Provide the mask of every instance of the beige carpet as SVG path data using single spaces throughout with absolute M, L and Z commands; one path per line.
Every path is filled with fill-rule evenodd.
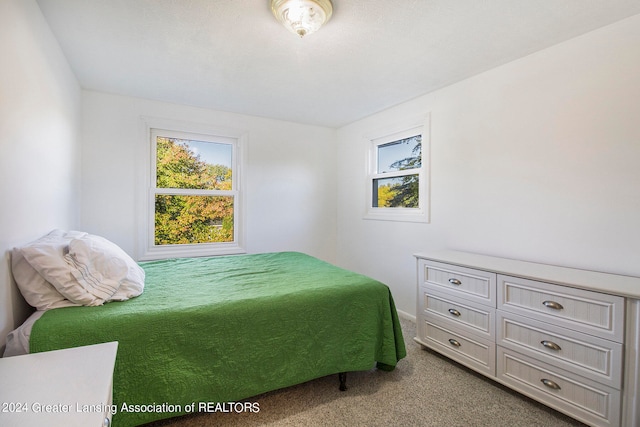
M 402 321 L 408 356 L 401 361 L 393 372 L 372 371 L 349 373 L 347 379 L 348 391 L 339 392 L 337 375 L 322 378 L 299 385 L 261 395 L 246 401 L 259 404 L 259 412 L 194 414 L 149 424 L 148 427 L 264 426 L 448 426 L 498 427 L 502 426 L 543 427 L 584 426 L 582 424 L 499 385 L 433 352 L 424 350 L 412 340 L 415 335 L 415 324 L 406 320 Z

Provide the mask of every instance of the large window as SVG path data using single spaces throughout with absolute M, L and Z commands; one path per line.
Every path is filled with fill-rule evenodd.
M 425 131 L 426 124 L 407 126 L 401 130 L 396 129 L 381 136 L 368 137 L 370 142 L 367 211 L 365 218 L 372 219 L 423 222 L 428 222 L 428 196 L 427 173 L 428 135 Z
M 140 259 L 164 258 L 168 257 L 225 254 L 242 252 L 241 238 L 242 233 L 240 186 L 239 138 L 234 137 L 203 134 L 156 128 L 149 128 L 151 163 L 148 189 L 147 220 L 144 252 Z

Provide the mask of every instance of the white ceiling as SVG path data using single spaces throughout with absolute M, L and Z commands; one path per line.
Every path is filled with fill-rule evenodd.
M 268 0 L 37 0 L 82 87 L 88 89 L 309 124 L 338 127 L 418 96 L 640 12 L 640 0 L 334 0 L 334 13 L 330 22 L 318 32 L 301 39 L 289 32 L 277 22 L 271 13 Z

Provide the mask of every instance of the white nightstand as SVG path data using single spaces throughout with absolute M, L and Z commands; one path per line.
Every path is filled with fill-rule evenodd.
M 99 427 L 110 426 L 112 415 L 112 382 L 118 342 L 107 343 L 5 358 L 0 358 L 0 426 L 58 426 Z

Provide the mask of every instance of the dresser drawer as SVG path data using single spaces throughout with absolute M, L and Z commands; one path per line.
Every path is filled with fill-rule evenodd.
M 496 274 L 494 273 L 448 264 L 425 260 L 419 260 L 418 267 L 418 283 L 430 287 L 455 294 L 459 297 L 490 306 L 495 308 L 496 304 Z
M 558 368 L 550 367 L 526 356 L 498 347 L 497 376 L 499 381 L 520 392 L 590 425 L 603 426 L 618 426 L 621 403 L 620 398 L 620 391 L 579 376 Z
M 496 309 L 470 301 L 460 300 L 454 300 L 451 295 L 438 293 L 423 286 L 420 287 L 421 293 L 421 304 L 419 308 L 427 319 L 432 319 L 468 332 L 479 334 L 492 341 L 495 339 L 495 325 L 494 318 Z
M 487 375 L 495 375 L 495 344 L 480 337 L 466 334 L 462 331 L 427 320 L 425 320 L 418 329 L 418 342 L 437 351 L 462 364 Z
M 558 327 L 550 324 L 516 316 L 509 313 L 497 311 L 497 344 L 575 373 L 608 385 L 615 388 L 621 388 L 622 378 L 623 350 L 622 344 Z
M 623 342 L 624 308 L 624 298 L 611 295 L 510 276 L 498 275 L 498 308 L 507 311 L 540 320 L 571 329 L 618 342 Z

